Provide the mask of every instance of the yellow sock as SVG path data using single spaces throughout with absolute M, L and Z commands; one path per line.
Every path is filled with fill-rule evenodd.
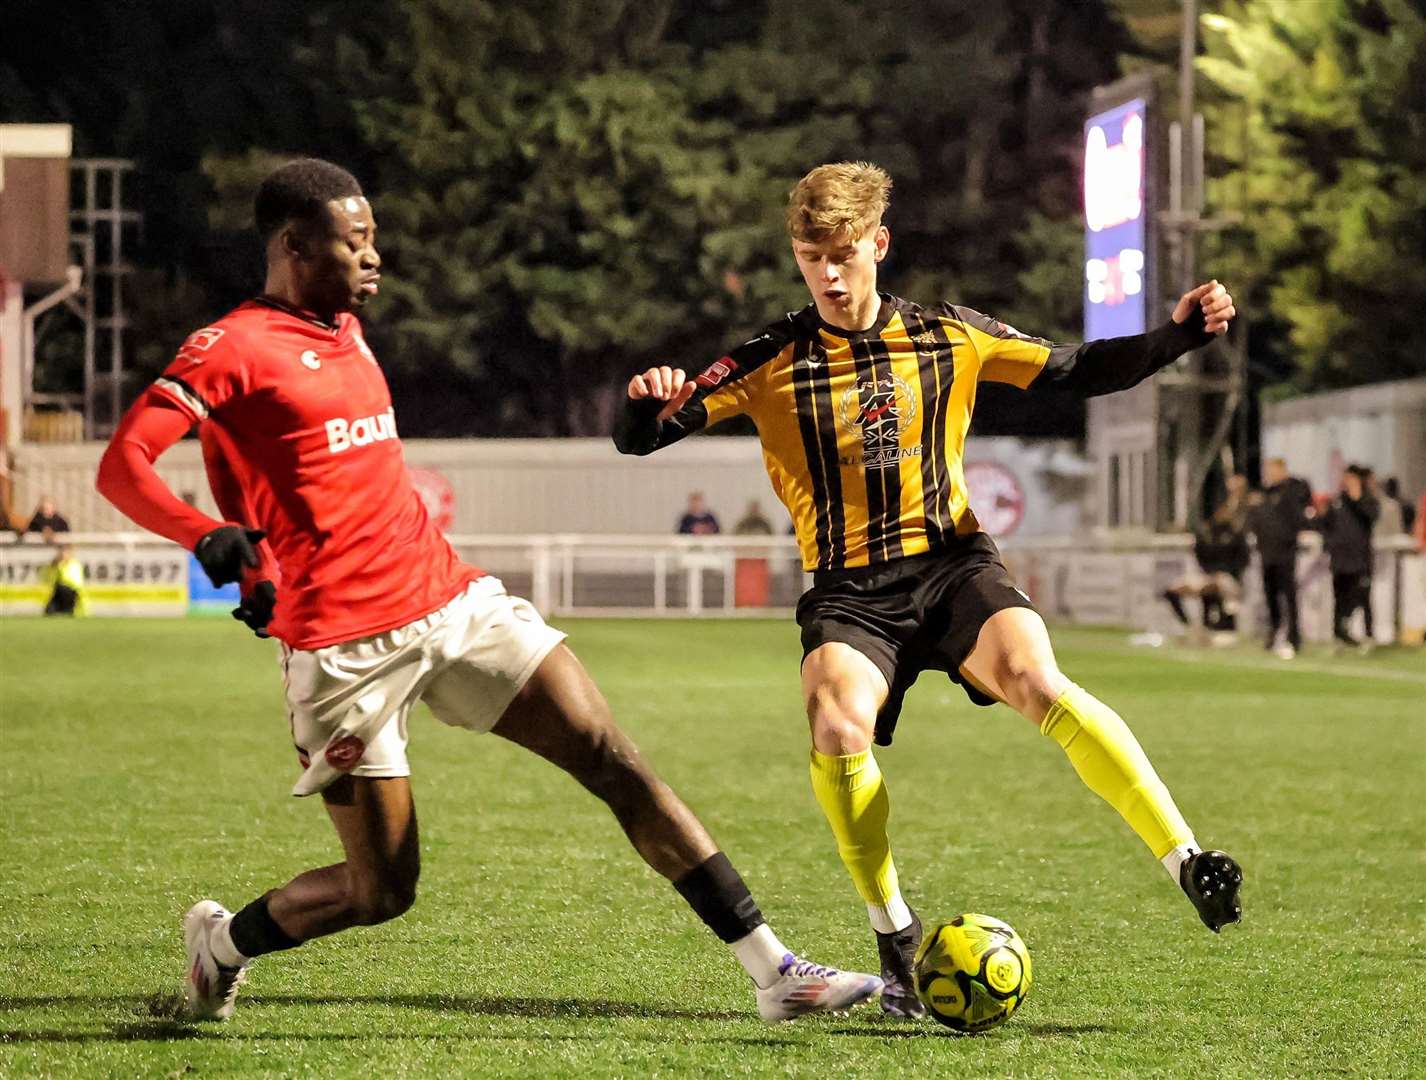
M 836 839 L 839 854 L 867 908 L 874 928 L 885 933 L 901 929 L 911 922 L 910 912 L 901 896 L 886 830 L 889 814 L 889 799 L 880 769 L 871 751 L 841 756 L 824 754 L 812 749 L 810 769 L 813 790 Z
M 1182 845 L 1193 844 L 1193 834 L 1129 728 L 1113 710 L 1079 687 L 1072 684 L 1054 703 L 1040 725 L 1042 733 L 1058 742 L 1085 785 L 1115 808 L 1159 860 Z

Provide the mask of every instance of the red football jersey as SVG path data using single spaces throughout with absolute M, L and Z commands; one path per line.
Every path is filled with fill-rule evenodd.
M 312 649 L 377 633 L 409 623 L 442 606 L 484 572 L 464 564 L 430 519 L 406 472 L 387 384 L 354 316 L 344 312 L 333 326 L 264 298 L 246 302 L 214 324 L 191 334 L 154 387 L 194 420 L 222 428 L 222 456 L 255 519 L 244 523 L 264 529 L 282 576 L 271 634 L 295 648 Z

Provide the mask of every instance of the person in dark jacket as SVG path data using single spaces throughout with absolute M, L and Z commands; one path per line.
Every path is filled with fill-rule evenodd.
M 1322 532 L 1332 574 L 1334 603 L 1333 633 L 1339 644 L 1370 648 L 1372 625 L 1370 592 L 1373 567 L 1372 527 L 1380 511 L 1376 501 L 1365 491 L 1361 468 L 1350 465 L 1343 473 L 1341 491 L 1327 506 L 1314 525 Z M 1367 640 L 1359 642 L 1351 636 L 1346 624 L 1358 608 L 1363 610 Z
M 1306 527 L 1311 512 L 1311 493 L 1306 481 L 1290 476 L 1283 458 L 1271 458 L 1264 465 L 1264 489 L 1253 498 L 1247 517 L 1247 530 L 1255 540 L 1260 562 L 1269 623 L 1266 648 L 1284 659 L 1292 659 L 1301 647 L 1296 576 L 1297 534 Z M 1286 640 L 1280 647 L 1276 641 L 1285 622 Z
M 33 516 L 22 531 L 27 532 L 39 533 L 47 539 L 58 533 L 66 533 L 70 531 L 69 522 L 58 512 L 54 499 L 47 495 L 42 497 Z
M 1231 499 L 1218 507 L 1210 519 L 1199 527 L 1195 536 L 1194 553 L 1201 572 L 1200 576 L 1183 581 L 1167 590 L 1163 595 L 1178 619 L 1186 625 L 1189 619 L 1182 602 L 1187 597 L 1198 596 L 1201 602 L 1203 626 L 1214 634 L 1215 643 L 1230 644 L 1236 632 L 1236 614 L 1241 592 L 1242 576 L 1251 558 L 1238 504 Z

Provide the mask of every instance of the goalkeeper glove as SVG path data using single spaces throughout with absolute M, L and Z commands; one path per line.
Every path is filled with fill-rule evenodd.
M 234 525 L 224 525 L 204 535 L 195 546 L 194 553 L 214 587 L 241 581 L 243 567 L 258 568 L 260 561 L 255 545 L 265 537 L 264 531 Z
M 273 616 L 276 599 L 275 585 L 269 580 L 259 580 L 249 592 L 243 596 L 239 607 L 232 610 L 232 617 L 247 625 L 260 638 L 266 639 L 271 636 L 266 628 Z

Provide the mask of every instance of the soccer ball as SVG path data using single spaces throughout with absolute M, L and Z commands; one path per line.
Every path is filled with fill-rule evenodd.
M 917 995 L 937 1021 L 957 1032 L 974 1033 L 986 1031 L 1006 1021 L 1023 1001 L 1033 982 L 1029 950 L 1012 927 L 987 915 L 968 913 L 938 924 L 925 935 L 914 960 L 914 982 Z

